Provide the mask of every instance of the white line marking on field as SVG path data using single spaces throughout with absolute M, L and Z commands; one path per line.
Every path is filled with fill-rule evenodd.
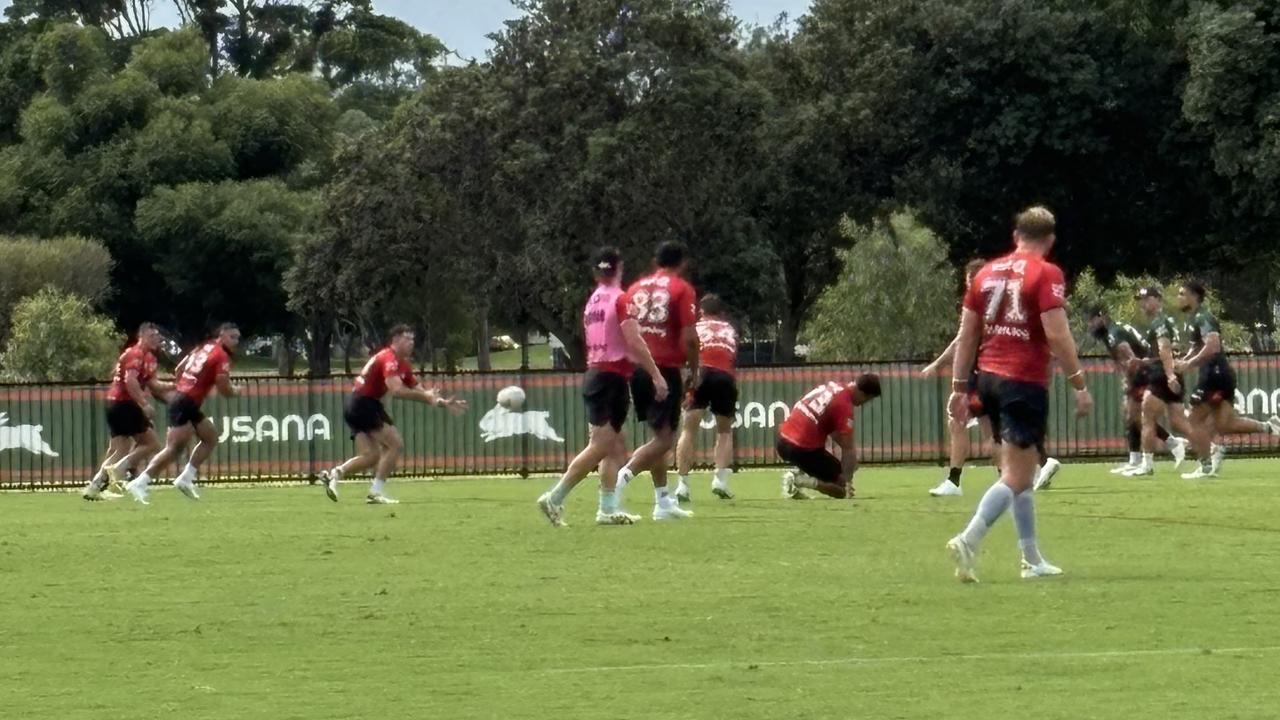
M 787 667 L 796 666 L 868 665 L 993 660 L 1052 660 L 1097 659 L 1155 656 L 1194 655 L 1234 655 L 1250 653 L 1269 653 L 1280 651 L 1280 646 L 1226 648 L 1169 648 L 1165 649 L 1064 652 L 1029 652 L 991 653 L 921 656 L 853 657 L 811 660 L 758 661 L 725 661 L 705 663 L 682 663 L 579 667 L 575 668 L 547 668 L 539 671 L 548 674 L 583 673 L 617 671 L 666 670 Z

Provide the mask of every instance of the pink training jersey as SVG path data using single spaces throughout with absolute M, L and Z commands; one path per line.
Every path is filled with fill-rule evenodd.
M 630 377 L 632 369 L 617 310 L 618 298 L 624 294 L 622 288 L 616 285 L 599 284 L 584 309 L 583 320 L 587 351 L 588 367 Z

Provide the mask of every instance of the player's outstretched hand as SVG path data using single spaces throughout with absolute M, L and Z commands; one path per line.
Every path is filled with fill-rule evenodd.
M 1077 417 L 1084 417 L 1090 414 L 1094 406 L 1094 401 L 1089 391 L 1085 388 L 1076 392 L 1075 396 L 1076 412 Z
M 967 421 L 969 413 L 968 397 L 966 393 L 952 392 L 948 400 L 947 407 L 948 417 L 961 422 Z
M 466 399 L 456 398 L 450 398 L 445 401 L 445 404 L 450 413 L 456 416 L 464 414 L 468 406 Z

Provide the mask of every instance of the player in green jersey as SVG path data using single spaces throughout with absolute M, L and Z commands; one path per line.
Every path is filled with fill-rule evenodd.
M 1178 371 L 1199 370 L 1198 384 L 1191 396 L 1191 410 L 1189 416 L 1191 431 L 1189 437 L 1201 462 L 1200 467 L 1183 477 L 1190 479 L 1216 476 L 1226 453 L 1221 444 L 1211 450 L 1212 441 L 1217 435 L 1263 433 L 1280 437 L 1280 418 L 1273 416 L 1266 422 L 1238 416 L 1235 408 L 1236 378 L 1222 346 L 1220 323 L 1204 304 L 1206 289 L 1200 281 L 1191 280 L 1182 284 L 1179 291 L 1179 308 L 1187 315 L 1188 353 L 1174 365 Z

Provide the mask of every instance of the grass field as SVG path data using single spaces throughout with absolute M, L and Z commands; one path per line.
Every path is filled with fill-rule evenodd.
M 693 521 L 601 529 L 589 524 L 596 494 L 585 486 L 569 503 L 571 528 L 553 531 L 532 504 L 549 480 L 462 480 L 392 484 L 403 505 L 365 507 L 362 486 L 346 485 L 342 504 L 330 504 L 318 487 L 209 489 L 198 505 L 162 488 L 147 508 L 123 501 L 90 505 L 69 494 L 0 495 L 0 707 L 5 718 L 270 718 L 1003 718 L 1274 718 L 1280 715 L 1280 622 L 1280 462 L 1236 460 L 1215 481 L 1192 485 L 1163 467 L 1155 480 L 1116 480 L 1100 465 L 1067 466 L 1039 502 L 1042 548 L 1069 575 L 1054 580 L 1020 581 L 1011 519 L 992 530 L 980 560 L 980 586 L 956 584 L 941 546 L 968 518 L 992 471 L 970 469 L 965 498 L 935 500 L 924 495 L 937 470 L 867 468 L 859 477 L 858 501 L 778 500 L 775 471 L 737 476 L 738 500 L 713 503 L 699 475 Z M 638 485 L 627 492 L 630 509 L 647 511 L 652 493 Z

